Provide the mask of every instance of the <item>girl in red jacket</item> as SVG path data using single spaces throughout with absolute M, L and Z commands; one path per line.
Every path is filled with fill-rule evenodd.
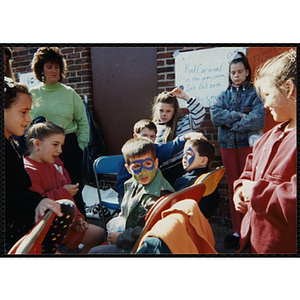
M 248 156 L 243 173 L 234 184 L 234 202 L 236 210 L 244 214 L 241 226 L 240 252 L 244 251 L 246 244 L 250 242 L 249 253 L 297 253 L 296 237 L 297 229 L 297 189 L 296 166 L 297 147 L 296 140 L 296 114 L 297 108 L 296 95 L 297 81 L 296 51 L 290 50 L 268 61 L 258 70 L 255 80 L 255 86 L 259 92 L 266 108 L 269 108 L 274 120 L 282 123 L 265 133 L 262 137 L 253 147 L 253 153 Z
M 72 184 L 68 173 L 64 167 L 62 162 L 59 158 L 65 138 L 64 128 L 49 121 L 32 124 L 29 128 L 26 137 L 26 142 L 28 149 L 28 156 L 24 158 L 25 169 L 30 176 L 32 183 L 31 190 L 35 191 L 53 200 L 65 199 L 69 199 L 73 201 L 73 197 L 79 190 L 78 184 Z M 87 253 L 90 248 L 101 243 L 104 237 L 104 232 L 102 228 L 86 222 L 84 217 L 77 208 L 76 218 L 70 230 L 63 243 L 74 251 L 80 243 L 85 244 L 80 253 Z

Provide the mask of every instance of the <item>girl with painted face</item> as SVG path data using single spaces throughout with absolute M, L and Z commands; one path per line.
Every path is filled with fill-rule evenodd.
M 178 87 L 169 92 L 164 92 L 155 97 L 152 109 L 152 119 L 157 127 L 157 134 L 155 143 L 159 145 L 166 143 L 175 139 L 175 137 L 199 129 L 204 119 L 206 111 L 204 107 L 196 98 L 192 98 L 187 95 L 182 88 Z M 181 162 L 183 153 L 183 151 L 180 151 L 167 161 L 161 165 L 161 169 L 165 178 L 172 184 L 173 184 L 176 179 L 184 174 Z M 187 105 L 188 115 L 180 116 L 180 110 L 177 97 L 186 101 Z
M 297 145 L 296 141 L 297 133 L 297 63 L 296 52 L 292 49 L 266 62 L 258 71 L 254 84 L 260 94 L 266 108 L 269 108 L 274 120 L 281 123 L 265 133 L 253 148 L 253 152 L 248 156 L 244 170 L 241 176 L 234 184 L 235 191 L 234 198 L 235 209 L 239 212 L 245 214 L 241 227 L 241 245 L 240 252 L 244 250 L 247 244 L 250 242 L 249 253 L 297 253 Z
M 65 140 L 65 130 L 60 126 L 49 121 L 44 121 L 32 124 L 29 128 L 26 136 L 26 140 L 28 151 L 28 156 L 24 158 L 25 169 L 31 177 L 32 185 L 30 189 L 43 195 L 55 200 L 64 199 L 68 199 L 74 202 L 73 197 L 78 193 L 79 189 L 78 183 L 72 184 L 68 173 L 59 157 L 62 152 L 62 148 Z M 68 247 L 58 249 L 62 252 L 64 248 L 75 250 L 80 243 L 84 245 L 80 253 L 87 253 L 90 248 L 101 243 L 104 237 L 104 232 L 102 228 L 86 222 L 84 217 L 76 207 L 76 216 L 68 234 L 62 243 Z
M 252 152 L 252 140 L 253 136 L 259 137 L 264 126 L 265 118 L 265 109 L 257 94 L 255 89 L 251 83 L 251 69 L 245 54 L 238 51 L 236 55 L 229 65 L 229 85 L 227 89 L 219 95 L 215 104 L 211 106 L 210 111 L 212 123 L 218 128 L 218 139 L 220 143 L 221 153 L 223 165 L 226 169 L 226 178 L 228 186 L 228 198 L 231 216 L 233 233 L 226 237 L 224 247 L 228 249 L 239 247 L 240 226 L 241 224 L 242 214 L 236 211 L 233 202 L 233 183 L 242 173 L 247 155 Z

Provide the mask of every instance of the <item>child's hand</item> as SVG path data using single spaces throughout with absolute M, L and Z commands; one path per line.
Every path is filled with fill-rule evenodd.
M 89 223 L 84 220 L 81 218 L 79 218 L 76 225 L 75 230 L 78 232 L 82 232 L 87 231 L 87 230 L 89 227 Z
M 116 244 L 116 241 L 118 237 L 121 232 L 110 232 L 109 234 L 108 232 L 107 240 L 109 244 Z
M 236 211 L 237 211 L 244 214 L 248 211 L 248 205 L 245 201 L 244 203 L 244 198 L 242 188 L 243 187 L 239 187 L 234 194 L 233 199 L 233 200 L 235 207 Z
M 44 216 L 45 213 L 48 209 L 54 212 L 57 216 L 62 217 L 63 215 L 61 211 L 60 204 L 53 200 L 48 198 L 45 198 L 40 201 L 35 210 L 35 222 L 37 222 L 40 217 Z
M 76 184 L 66 185 L 63 187 L 68 190 L 67 191 L 73 196 L 76 195 L 77 191 L 78 193 L 79 187 L 79 183 Z
M 242 184 L 242 192 L 244 199 L 245 202 L 249 202 L 250 200 L 251 195 L 253 188 L 256 183 L 255 181 L 245 180 L 244 180 Z
M 179 98 L 184 99 L 186 101 L 187 101 L 191 98 L 179 87 L 174 89 L 170 92 L 169 93 L 170 96 L 175 96 Z
M 190 133 L 186 133 L 184 136 L 184 137 L 186 141 L 190 139 L 191 139 L 195 140 L 194 139 L 198 140 L 202 139 L 206 141 L 208 141 L 206 137 L 202 134 L 204 133 L 196 132 L 188 132 Z

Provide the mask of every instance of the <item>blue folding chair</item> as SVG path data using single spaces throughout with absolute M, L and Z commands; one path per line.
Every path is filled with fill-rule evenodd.
M 96 184 L 98 195 L 102 222 L 105 233 L 106 235 L 106 224 L 104 216 L 104 211 L 103 206 L 114 211 L 115 212 L 111 215 L 113 216 L 117 211 L 120 211 L 120 207 L 117 196 L 112 202 L 101 198 L 100 187 L 98 177 L 98 175 L 111 174 L 117 174 L 117 169 L 119 162 L 123 159 L 123 155 L 111 155 L 109 156 L 103 156 L 99 157 L 94 161 L 93 166 Z

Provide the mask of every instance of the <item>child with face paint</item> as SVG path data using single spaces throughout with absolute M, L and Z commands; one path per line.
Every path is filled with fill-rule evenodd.
M 177 153 L 182 152 L 184 145 L 187 140 L 191 138 L 198 139 L 202 138 L 206 139 L 201 132 L 190 132 L 183 135 L 179 135 L 173 140 L 165 144 L 157 145 L 159 144 L 154 144 L 156 156 L 159 160 L 159 168 L 161 164 L 168 160 Z M 154 143 L 156 138 L 157 130 L 155 123 L 148 119 L 142 119 L 135 124 L 133 130 L 133 138 L 146 137 L 150 139 Z M 131 178 L 131 173 L 129 173 L 125 167 L 125 161 L 121 160 L 118 166 L 117 175 L 116 189 L 119 195 L 118 194 L 120 204 L 124 195 L 124 182 Z
M 158 167 L 160 161 L 156 157 L 154 144 L 150 139 L 141 137 L 142 138 L 133 138 L 126 142 L 122 148 L 122 152 L 124 156 L 127 170 L 132 176 L 129 180 L 125 182 L 125 193 L 121 205 L 121 212 L 117 218 L 123 218 L 125 222 L 125 230 L 122 232 L 110 232 L 107 238 L 109 245 L 98 246 L 91 249 L 88 254 L 109 253 L 129 253 L 137 240 L 142 230 L 145 223 L 145 217 L 148 211 L 155 202 L 162 196 L 174 192 L 172 186 L 166 181 Z
M 203 140 L 188 140 L 185 144 L 183 153 L 182 164 L 186 174 L 176 180 L 173 186 L 176 191 L 180 190 L 189 186 L 193 184 L 196 180 L 201 175 L 209 172 L 209 168 L 213 162 L 215 154 L 215 150 L 213 145 L 209 141 Z M 201 211 L 207 219 L 213 215 L 217 209 L 220 201 L 220 195 L 216 189 L 212 194 L 202 198 L 199 203 L 199 207 Z

